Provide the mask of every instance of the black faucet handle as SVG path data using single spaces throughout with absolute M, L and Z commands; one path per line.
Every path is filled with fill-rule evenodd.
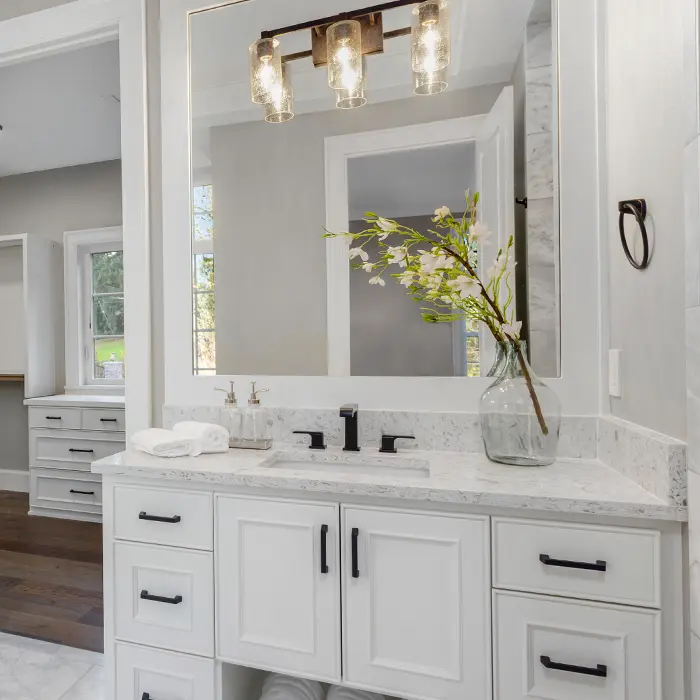
M 385 453 L 397 453 L 397 449 L 394 442 L 398 439 L 415 439 L 415 436 L 411 435 L 390 435 L 382 434 L 381 439 L 381 446 L 378 452 Z
M 326 446 L 324 437 L 324 433 L 321 431 L 310 431 L 296 430 L 292 432 L 295 434 L 303 434 L 311 436 L 311 442 L 308 449 L 321 450 L 325 450 Z
M 355 417 L 358 411 L 358 403 L 349 403 L 351 404 L 346 404 L 340 407 L 340 417 L 345 418 L 350 418 Z

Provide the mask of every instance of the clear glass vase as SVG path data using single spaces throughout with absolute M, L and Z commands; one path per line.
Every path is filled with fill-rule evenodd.
M 508 346 L 507 344 L 501 342 L 497 342 L 495 351 L 495 355 L 493 363 L 490 369 L 486 375 L 488 377 L 497 378 L 501 373 L 506 365 Z
M 559 400 L 554 391 L 535 375 L 527 360 L 526 342 L 508 343 L 505 366 L 494 382 L 482 395 L 480 403 L 480 416 L 484 445 L 488 458 L 495 462 L 520 466 L 546 466 L 556 461 L 561 419 L 561 408 Z

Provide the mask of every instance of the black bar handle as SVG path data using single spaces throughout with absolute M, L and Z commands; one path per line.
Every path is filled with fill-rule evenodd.
M 87 495 L 95 495 L 95 491 L 85 491 L 73 489 L 70 489 L 70 493 L 76 494 Z
M 551 566 L 604 572 L 607 570 L 607 562 L 604 560 L 598 560 L 595 562 L 585 562 L 565 560 L 551 558 L 548 554 L 540 554 L 539 559 L 541 563 L 547 566 Z
M 45 420 L 62 420 L 62 417 L 60 416 L 45 416 Z
M 69 448 L 69 452 L 80 453 L 94 453 L 94 449 L 87 449 Z
M 360 575 L 358 563 L 358 548 L 359 528 L 352 528 L 351 533 L 351 542 L 352 564 L 352 578 L 359 578 Z
M 608 670 L 607 665 L 601 664 L 597 664 L 595 668 L 591 667 L 581 666 L 562 663 L 552 661 L 549 656 L 542 655 L 539 660 L 543 666 L 549 670 L 555 670 L 578 674 L 606 678 Z
M 163 603 L 171 604 L 175 605 L 181 603 L 183 600 L 181 594 L 171 598 L 154 595 L 149 594 L 147 590 L 142 590 L 140 594 L 140 598 L 146 600 Z
M 145 512 L 146 511 L 141 511 L 138 516 L 140 520 L 152 521 L 156 522 L 167 523 L 171 523 L 173 524 L 181 522 L 181 516 L 177 515 L 170 517 L 150 515 Z
M 320 531 L 321 537 L 321 574 L 327 574 L 329 571 L 327 560 L 327 543 L 328 525 L 323 524 Z
M 118 418 L 100 418 L 100 422 L 114 422 L 114 423 L 118 422 L 117 419 Z

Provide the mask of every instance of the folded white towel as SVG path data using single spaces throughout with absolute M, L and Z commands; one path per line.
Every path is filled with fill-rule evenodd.
M 202 451 L 202 445 L 198 440 L 177 434 L 169 430 L 151 428 L 136 432 L 131 438 L 131 446 L 136 449 L 158 457 L 198 456 Z
M 177 422 L 173 427 L 173 432 L 179 436 L 199 440 L 202 446 L 202 453 L 221 453 L 226 452 L 229 448 L 229 431 L 225 428 L 216 424 L 192 421 Z

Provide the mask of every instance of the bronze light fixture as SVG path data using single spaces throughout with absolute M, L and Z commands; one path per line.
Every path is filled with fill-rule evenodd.
M 425 0 L 417 4 L 415 0 L 394 0 L 385 3 L 353 11 L 262 32 L 260 38 L 249 46 L 251 100 L 263 107 L 266 121 L 278 124 L 294 117 L 290 62 L 311 57 L 315 67 L 327 67 L 329 87 L 336 92 L 336 106 L 341 109 L 351 109 L 363 106 L 367 101 L 365 94 L 366 71 L 365 56 L 384 52 L 384 41 L 411 34 L 411 62 L 414 95 L 434 95 L 447 89 L 447 67 L 450 61 L 450 33 L 448 0 Z M 383 31 L 383 13 L 392 9 L 414 5 L 411 26 L 387 32 Z M 309 31 L 312 48 L 297 53 L 280 55 L 280 36 L 301 31 Z

